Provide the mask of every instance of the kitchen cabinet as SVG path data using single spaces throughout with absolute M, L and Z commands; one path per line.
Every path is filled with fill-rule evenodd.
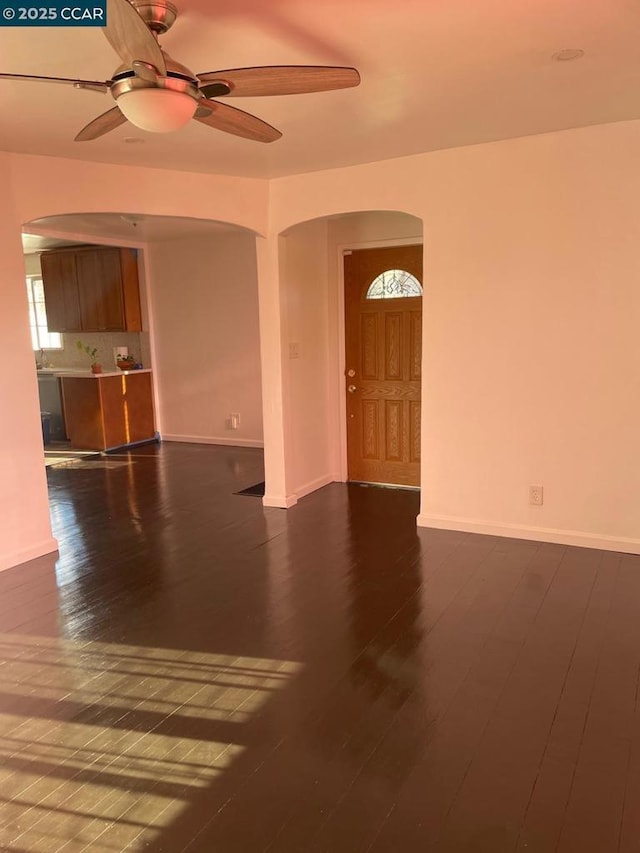
M 142 329 L 136 254 L 134 250 L 114 247 L 90 247 L 55 250 L 41 254 L 42 274 L 49 331 L 63 332 L 112 332 L 121 331 L 136 332 Z
M 95 375 L 89 374 L 79 376 L 63 375 L 61 378 L 66 428 L 73 449 L 102 450 L 111 449 L 155 438 L 155 428 L 151 373 L 148 369 Z
M 81 330 L 80 306 L 75 267 L 75 256 L 69 252 L 51 253 L 41 254 L 42 275 L 45 292 L 45 303 L 49 330 L 60 332 Z

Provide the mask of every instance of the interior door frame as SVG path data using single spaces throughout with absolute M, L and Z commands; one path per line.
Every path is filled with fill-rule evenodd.
M 338 398 L 340 455 L 339 464 L 339 482 L 348 482 L 347 432 L 347 422 L 346 399 L 344 391 L 346 364 L 346 339 L 344 255 L 362 249 L 394 247 L 413 245 L 421 245 L 423 249 L 423 267 L 424 265 L 424 240 L 423 233 L 412 237 L 383 239 L 375 241 L 366 241 L 337 245 L 338 283 L 338 349 L 337 368 L 335 380 Z

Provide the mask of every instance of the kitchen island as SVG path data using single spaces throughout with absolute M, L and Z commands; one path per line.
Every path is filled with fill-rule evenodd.
M 97 374 L 89 373 L 60 375 L 67 434 L 74 449 L 106 450 L 156 438 L 151 375 L 150 368 Z

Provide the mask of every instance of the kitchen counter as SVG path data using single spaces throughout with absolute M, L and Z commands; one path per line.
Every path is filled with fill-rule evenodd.
M 124 371 L 117 369 L 110 371 L 104 371 L 98 374 L 94 374 L 89 370 L 82 369 L 48 368 L 41 368 L 37 370 L 38 375 L 53 375 L 61 378 L 65 377 L 99 379 L 107 377 L 147 373 L 152 373 L 151 369 L 146 368 Z
M 82 368 L 55 368 L 48 367 L 44 368 L 37 368 L 37 374 L 40 376 L 60 376 L 69 374 L 76 375 L 85 375 L 88 371 Z
M 107 450 L 152 439 L 156 437 L 150 368 L 95 374 L 89 372 L 75 373 L 60 373 L 67 433 L 73 448 L 92 450 Z

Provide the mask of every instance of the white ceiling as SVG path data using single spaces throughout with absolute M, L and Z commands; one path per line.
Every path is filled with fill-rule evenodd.
M 149 134 L 127 125 L 94 142 L 74 143 L 72 138 L 83 125 L 113 105 L 112 97 L 59 85 L 0 81 L 0 149 L 73 158 L 192 171 L 270 177 L 397 157 L 431 150 L 640 117 L 640 61 L 637 44 L 640 31 L 640 4 L 626 0 L 415 0 L 220 0 L 177 0 L 179 20 L 161 41 L 167 52 L 196 72 L 264 64 L 354 64 L 363 75 L 360 88 L 332 93 L 229 100 L 283 130 L 283 139 L 269 145 L 251 142 L 210 129 L 197 122 L 171 134 Z M 0 27 L 0 72 L 107 80 L 119 62 L 99 28 L 18 28 Z M 571 62 L 552 61 L 551 55 L 567 47 L 585 50 L 584 58 Z M 144 141 L 136 145 L 125 142 L 130 136 Z

